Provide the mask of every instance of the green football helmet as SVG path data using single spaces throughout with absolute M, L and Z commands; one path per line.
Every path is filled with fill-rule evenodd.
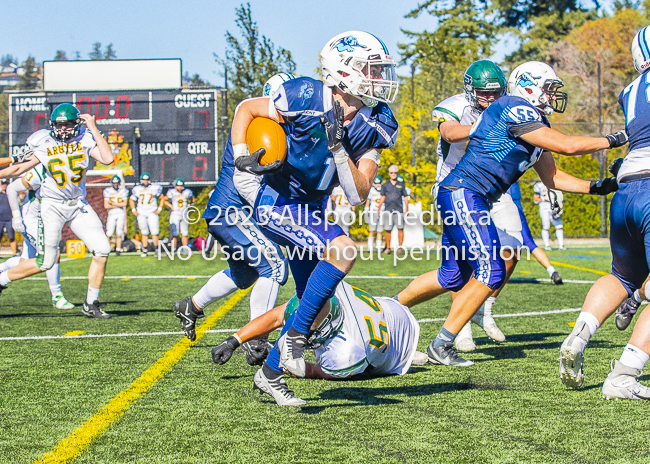
M 75 137 L 79 134 L 80 128 L 82 121 L 79 117 L 80 113 L 78 109 L 73 105 L 69 103 L 63 103 L 54 108 L 51 114 L 50 120 L 51 132 L 52 137 L 59 141 L 66 141 Z M 56 125 L 58 123 L 64 123 L 67 122 L 74 122 L 75 124 L 71 133 L 67 134 L 60 133 Z
M 505 94 L 507 86 L 506 80 L 502 70 L 494 63 L 488 60 L 480 60 L 471 64 L 467 69 L 464 75 L 464 87 L 466 98 L 474 108 L 482 111 L 494 101 Z M 486 103 L 484 107 L 481 102 Z
M 382 183 L 383 181 L 382 177 L 380 176 L 376 176 L 376 178 L 375 178 L 373 183 Z
M 344 320 L 341 307 L 336 297 L 330 298 L 330 310 L 328 314 L 310 336 L 307 343 L 309 349 L 315 349 L 319 347 L 328 340 L 334 338 L 342 329 Z M 287 304 L 284 315 L 285 321 L 297 310 L 299 304 L 299 300 L 295 294 Z
M 121 178 L 117 175 L 113 175 L 111 179 L 111 184 L 121 184 Z
M 174 186 L 184 186 L 185 184 L 183 179 L 181 178 L 176 178 L 173 183 Z
M 150 180 L 151 177 L 149 173 L 147 172 L 143 172 L 140 176 L 140 180 Z

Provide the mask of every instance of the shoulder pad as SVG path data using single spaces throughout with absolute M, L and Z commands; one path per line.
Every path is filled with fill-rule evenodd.
M 470 105 L 463 94 L 458 94 L 444 100 L 435 107 L 432 113 L 433 120 L 441 123 L 450 120 L 460 121 L 461 118 L 466 108 Z

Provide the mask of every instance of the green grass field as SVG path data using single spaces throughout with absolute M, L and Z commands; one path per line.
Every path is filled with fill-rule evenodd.
M 584 389 L 568 392 L 557 377 L 559 349 L 578 313 L 574 312 L 497 319 L 508 341 L 499 345 L 487 339 L 479 328 L 473 329 L 479 350 L 466 356 L 477 364 L 467 369 L 431 365 L 412 368 L 406 376 L 336 382 L 288 379 L 289 385 L 308 405 L 300 408 L 281 408 L 252 390 L 253 367 L 247 366 L 243 353 L 237 352 L 226 366 L 215 366 L 209 350 L 230 335 L 225 332 L 208 332 L 109 426 L 86 444 L 72 441 L 68 446 L 81 452 L 74 463 L 321 463 L 325 462 L 436 463 L 650 463 L 650 438 L 642 431 L 650 426 L 647 403 L 602 401 L 601 388 L 612 358 L 618 358 L 632 331 L 618 332 L 611 320 L 604 324 L 587 349 Z M 88 338 L 71 337 L 0 341 L 0 463 L 29 463 L 41 458 L 114 399 L 184 338 L 178 333 Z M 93 320 L 83 317 L 78 309 L 64 311 L 53 309 L 45 280 L 15 282 L 0 296 L 0 338 L 58 336 L 73 332 L 89 334 L 148 334 L 181 330 L 171 310 L 173 301 L 195 293 L 207 279 L 181 276 L 208 276 L 225 266 L 221 260 L 208 262 L 196 255 L 187 262 L 124 256 L 109 259 L 107 276 L 151 276 L 143 279 L 106 279 L 100 297 L 111 320 Z M 496 315 L 579 308 L 590 286 L 584 283 L 549 284 L 519 281 L 508 284 L 495 305 Z M 381 278 L 350 278 L 350 282 L 376 295 L 394 295 L 410 282 L 406 278 L 438 267 L 438 262 L 408 260 L 392 265 L 392 261 L 358 261 L 351 275 Z M 551 261 L 608 272 L 610 256 L 607 248 L 585 248 L 550 253 Z M 81 305 L 88 281 L 65 278 L 86 275 L 89 259 L 62 262 L 63 290 L 69 300 Z M 247 295 L 215 322 L 214 330 L 237 329 L 248 321 Z M 418 319 L 444 318 L 451 300 L 445 296 L 411 309 Z M 535 261 L 520 263 L 513 277 L 521 279 L 549 278 Z M 600 275 L 590 271 L 556 266 L 565 280 L 595 281 Z M 419 350 L 424 350 L 443 322 L 422 322 Z M 280 292 L 278 303 L 286 302 L 293 292 L 292 280 Z M 228 296 L 207 309 L 208 316 L 226 303 Z

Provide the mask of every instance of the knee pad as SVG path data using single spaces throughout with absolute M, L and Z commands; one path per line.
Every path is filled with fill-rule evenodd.
M 58 253 L 58 249 L 53 247 L 45 247 L 44 254 L 36 257 L 37 264 L 42 271 L 46 271 L 52 268 L 56 262 L 57 257 Z
M 107 239 L 100 243 L 96 244 L 96 245 L 93 250 L 91 250 L 93 254 L 93 256 L 101 257 L 105 257 L 109 256 L 111 250 L 110 243 Z

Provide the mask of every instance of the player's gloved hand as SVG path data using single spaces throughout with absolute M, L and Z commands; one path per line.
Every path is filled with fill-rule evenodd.
M 596 181 L 591 181 L 589 192 L 589 194 L 596 195 L 606 195 L 610 193 L 614 192 L 618 190 L 618 185 L 617 181 L 615 177 L 611 177 Z
M 14 230 L 22 235 L 25 235 L 25 227 L 22 218 L 19 213 L 17 215 L 12 218 L 12 227 Z
M 11 155 L 12 162 L 13 164 L 20 163 L 24 162 L 26 159 L 30 157 L 33 152 L 33 150 L 29 150 L 22 153 Z
M 267 165 L 261 165 L 260 161 L 266 152 L 264 148 L 261 148 L 250 155 L 240 156 L 235 159 L 235 165 L 238 170 L 250 173 L 256 175 L 262 175 L 272 173 L 278 171 L 282 165 L 282 160 L 277 160 Z
M 336 164 L 341 164 L 348 161 L 349 156 L 345 150 L 342 143 L 344 136 L 344 110 L 337 100 L 333 100 L 333 123 L 330 123 L 324 115 L 320 115 L 320 120 L 325 130 L 328 141 L 328 148 L 332 153 Z
M 220 344 L 212 349 L 212 358 L 214 363 L 221 365 L 226 363 L 231 357 L 234 352 L 240 345 L 240 344 L 236 337 L 231 336 Z
M 609 171 L 613 176 L 617 176 L 618 173 L 622 164 L 623 164 L 624 158 L 618 158 L 608 167 Z
M 609 142 L 609 148 L 614 148 L 619 147 L 625 145 L 628 141 L 628 136 L 624 129 L 614 134 L 609 134 L 605 136 Z

